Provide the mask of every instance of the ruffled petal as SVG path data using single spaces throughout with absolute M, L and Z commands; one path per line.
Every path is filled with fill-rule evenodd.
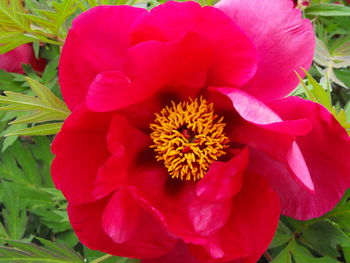
M 296 87 L 299 82 L 293 70 L 300 71 L 300 67 L 308 69 L 312 62 L 315 43 L 315 39 L 312 26 L 309 20 L 302 18 L 300 10 L 293 8 L 293 1 L 289 0 L 277 0 L 265 1 L 247 0 L 243 1 L 239 0 L 222 0 L 215 6 L 227 14 L 252 40 L 258 51 L 258 68 L 255 75 L 243 88 L 252 95 L 263 100 L 271 100 L 286 96 Z
M 118 244 L 122 244 L 128 241 L 133 234 L 138 234 L 134 232 L 136 231 L 137 224 L 141 223 L 139 222 L 141 210 L 130 195 L 126 189 L 120 188 L 115 192 L 110 200 L 107 205 L 103 213 L 102 220 L 102 225 L 107 235 L 111 237 L 114 242 Z
M 226 223 L 218 233 L 208 237 L 208 243 L 203 245 L 195 245 L 189 244 L 190 253 L 203 262 L 223 262 L 233 260 L 239 262 L 252 263 L 257 261 L 267 248 L 272 239 L 278 224 L 280 213 L 280 209 L 279 198 L 269 185 L 265 178 L 256 174 L 245 174 L 245 180 L 241 191 L 233 198 L 232 209 L 230 216 Z
M 141 171 L 136 171 L 133 179 L 136 187 L 133 191 L 134 198 L 148 211 L 154 215 L 170 232 L 181 238 L 186 242 L 201 243 L 206 243 L 206 236 L 216 232 L 225 224 L 231 209 L 231 204 L 230 200 L 210 201 L 202 200 L 196 196 L 195 183 L 188 181 L 172 180 L 163 167 L 148 167 L 150 168 L 143 167 Z
M 124 115 L 115 114 L 112 119 L 108 132 L 107 141 L 108 148 L 112 155 L 101 167 L 98 172 L 93 193 L 96 198 L 101 198 L 107 195 L 113 191 L 119 186 L 128 182 L 129 170 L 134 165 L 138 164 L 137 156 L 143 151 L 148 149 L 150 142 L 150 137 L 131 125 Z
M 285 164 L 290 171 L 291 177 L 300 184 L 311 191 L 313 191 L 314 187 L 303 156 L 295 140 L 295 136 L 307 134 L 311 128 L 311 124 L 309 120 L 301 119 L 285 121 L 267 105 L 254 97 L 241 90 L 235 89 L 221 89 L 216 89 L 225 94 L 231 100 L 233 108 L 236 110 L 240 117 L 228 122 L 233 123 L 231 131 L 228 133 L 232 142 L 249 146 L 252 149 L 258 150 Z M 265 173 L 274 182 L 274 173 Z M 255 161 L 250 162 L 254 165 Z
M 275 188 L 281 199 L 282 203 L 282 211 L 285 215 L 304 220 L 320 216 L 332 209 L 341 198 L 345 190 L 350 187 L 350 177 L 348 176 L 350 169 L 350 139 L 346 132 L 331 114 L 321 105 L 295 97 L 288 98 L 272 102 L 269 106 L 284 119 L 291 120 L 301 118 L 307 118 L 312 124 L 312 131 L 306 135 L 297 137 L 296 141 L 305 160 L 314 186 L 314 192 L 305 191 L 305 189 L 292 181 L 289 182 L 275 181 Z M 269 163 L 266 167 L 271 167 L 271 170 L 280 171 L 279 174 L 287 172 L 277 163 Z
M 163 256 L 156 258 L 146 259 L 142 259 L 141 262 L 144 263 L 196 263 L 203 263 L 203 261 L 200 261 L 193 256 L 189 253 L 188 248 L 186 244 L 182 242 L 178 242 L 174 249 L 170 252 Z M 224 263 L 256 263 L 256 261 L 243 261 L 243 259 L 238 259 L 240 260 L 235 260 L 227 262 L 221 262 Z
M 87 111 L 85 105 L 80 105 L 66 120 L 61 131 L 56 137 L 52 146 L 52 151 L 56 156 L 52 164 L 51 173 L 56 187 L 61 190 L 67 199 L 75 204 L 88 203 L 96 199 L 93 195 L 94 183 L 96 179 L 98 170 L 103 164 L 110 154 L 106 144 L 107 133 L 111 116 L 107 114 L 100 114 L 92 113 Z
M 174 246 L 177 241 L 177 239 L 169 235 L 165 229 L 152 217 L 145 212 L 134 203 L 125 189 L 122 193 L 116 193 L 112 199 L 106 198 L 94 203 L 76 206 L 69 203 L 68 208 L 68 213 L 71 224 L 80 241 L 85 245 L 91 249 L 98 250 L 110 254 L 126 257 L 144 258 L 160 256 L 170 251 Z M 130 209 L 124 206 L 132 206 L 133 213 L 127 214 Z M 131 221 L 133 228 L 124 229 Z M 121 230 L 127 231 L 124 233 L 120 233 Z
M 89 86 L 95 78 L 97 74 L 106 71 L 116 71 L 121 69 L 125 59 L 126 50 L 130 47 L 130 35 L 134 27 L 139 23 L 140 19 L 148 14 L 147 10 L 128 6 L 100 6 L 91 9 L 77 17 L 73 22 L 72 28 L 69 32 L 64 46 L 62 50 L 59 66 L 59 77 L 63 96 L 70 109 L 74 109 L 78 104 L 84 101 Z
M 208 51 L 210 55 L 204 65 L 210 65 L 207 69 L 207 85 L 227 85 L 240 86 L 246 83 L 254 74 L 256 70 L 256 53 L 255 48 L 250 40 L 224 13 L 217 9 L 212 7 L 205 7 L 201 8 L 200 5 L 194 2 L 185 2 L 181 3 L 171 1 L 153 8 L 150 12 L 150 16 L 144 19 L 138 26 L 133 35 L 133 40 L 137 43 L 145 41 L 155 40 L 165 42 L 181 40 L 188 33 L 199 35 L 203 38 L 202 43 L 188 47 L 190 51 L 176 60 L 182 60 L 185 65 L 189 57 L 192 58 L 191 52 L 197 53 L 197 47 L 201 48 L 204 45 L 208 47 Z M 201 58 L 202 61 L 207 58 Z
M 144 89 L 148 89 L 152 91 L 158 90 L 162 88 L 162 92 L 170 92 L 174 93 L 180 90 L 178 94 L 185 98 L 189 96 L 195 96 L 199 89 L 205 85 L 209 68 L 212 60 L 212 49 L 204 37 L 194 32 L 188 32 L 179 38 L 174 40 L 165 42 L 152 40 L 143 42 L 129 49 L 128 54 L 128 59 L 125 64 L 125 68 L 130 78 L 136 87 L 140 87 L 140 90 Z M 143 98 L 148 100 L 149 96 Z
M 182 242 L 178 242 L 174 249 L 169 253 L 163 256 L 157 258 L 143 259 L 140 261 L 143 263 L 177 263 L 181 262 L 186 263 L 202 263 L 199 261 L 189 253 L 188 249 L 186 244 Z
M 243 151 L 237 154 L 230 161 L 226 162 L 220 162 L 218 161 L 211 164 L 210 168 L 206 175 L 197 183 L 196 188 L 196 195 L 205 200 L 212 201 L 216 201 L 231 198 L 237 193 L 241 190 L 242 185 L 243 181 L 243 174 L 248 162 L 248 150 L 244 149 Z

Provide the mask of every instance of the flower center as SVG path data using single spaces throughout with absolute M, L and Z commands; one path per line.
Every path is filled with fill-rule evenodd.
M 176 105 L 173 101 L 171 106 L 167 106 L 160 111 L 160 113 L 156 113 L 154 123 L 150 124 L 151 132 L 150 136 L 154 144 L 150 146 L 155 149 L 157 161 L 163 161 L 171 177 L 189 180 L 193 179 L 195 181 L 204 177 L 209 168 L 210 164 L 221 156 L 226 154 L 225 150 L 228 146 L 229 139 L 225 136 L 224 129 L 226 124 L 223 121 L 223 117 L 220 117 L 214 113 L 214 106 L 202 98 L 181 102 Z

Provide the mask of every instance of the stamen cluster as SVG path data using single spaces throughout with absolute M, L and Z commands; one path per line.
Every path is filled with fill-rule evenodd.
M 193 179 L 195 181 L 202 178 L 208 170 L 211 163 L 226 154 L 225 150 L 228 146 L 229 139 L 225 136 L 224 129 L 226 124 L 223 121 L 223 117 L 220 117 L 214 113 L 214 107 L 212 103 L 208 103 L 203 97 L 184 101 L 177 104 L 172 101 L 171 106 L 167 106 L 158 113 L 155 114 L 156 118 L 150 126 L 152 131 L 150 135 L 154 144 L 150 146 L 155 149 L 157 161 L 163 161 L 171 177 L 189 180 Z

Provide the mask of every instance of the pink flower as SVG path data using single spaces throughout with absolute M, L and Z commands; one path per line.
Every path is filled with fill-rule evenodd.
M 46 62 L 42 59 L 39 60 L 35 58 L 34 53 L 32 46 L 32 45 L 28 44 L 24 44 L 4 54 L 0 54 L 0 69 L 10 72 L 12 72 L 22 74 L 24 73 L 22 68 L 22 64 L 31 64 L 31 65 L 34 69 L 38 71 L 42 71 L 44 67 L 45 63 Z
M 59 75 L 63 95 L 72 112 L 54 142 L 52 150 L 56 156 L 52 166 L 52 175 L 56 185 L 69 200 L 68 213 L 73 227 L 81 242 L 90 248 L 121 256 L 142 258 L 144 263 L 256 262 L 266 249 L 273 236 L 281 213 L 299 219 L 307 219 L 319 216 L 333 208 L 350 184 L 349 170 L 350 142 L 345 131 L 323 106 L 295 97 L 283 98 L 295 88 L 298 82 L 293 70 L 309 67 L 313 58 L 314 36 L 310 22 L 301 18 L 300 10 L 293 9 L 292 0 L 223 0 L 214 7 L 201 7 L 193 2 L 168 2 L 149 11 L 127 6 L 103 6 L 94 8 L 76 18 L 62 51 Z

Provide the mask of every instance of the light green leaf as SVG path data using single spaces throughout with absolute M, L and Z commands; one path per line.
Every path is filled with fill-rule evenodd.
M 326 79 L 326 87 L 324 87 L 313 78 L 307 71 L 303 69 L 306 75 L 307 79 L 307 83 L 304 82 L 298 73 L 296 74 L 300 81 L 301 85 L 302 85 L 309 100 L 311 100 L 320 104 L 327 108 L 334 116 L 337 120 L 347 131 L 350 135 L 350 124 L 348 121 L 346 112 L 342 109 L 338 109 L 332 105 L 332 101 L 331 97 L 330 86 L 328 79 Z
M 0 0 L 0 24 L 1 24 L 0 28 L 9 30 L 21 30 L 25 31 L 29 28 L 29 24 L 28 21 L 21 16 L 21 13 L 24 13 L 24 8 L 22 2 L 22 0 Z
M 46 87 L 37 81 L 34 80 L 30 78 L 25 78 L 32 89 L 38 97 L 41 102 L 46 105 L 50 106 L 57 111 L 61 112 L 64 114 L 64 118 L 68 116 L 70 112 L 65 103 L 55 96 L 51 91 L 51 90 Z
M 293 256 L 296 263 L 340 263 L 340 262 L 330 257 L 325 257 L 317 258 L 312 255 L 309 250 L 306 249 L 306 248 L 299 245 L 296 245 L 293 251 Z
M 51 263 L 84 263 L 83 259 L 74 251 L 66 246 L 62 244 L 56 244 L 50 241 L 39 238 L 36 238 L 44 245 L 43 247 L 27 242 L 11 240 L 2 240 L 13 247 L 0 247 L 0 262 L 27 262 L 44 263 L 42 262 Z
M 70 112 L 65 103 L 53 94 L 51 90 L 32 78 L 26 77 L 25 79 L 37 97 L 30 96 L 10 91 L 6 91 L 4 92 L 6 96 L 0 96 L 0 103 L 6 105 L 1 107 L 0 110 L 5 111 L 12 111 L 19 112 L 24 111 L 28 114 L 23 116 L 18 116 L 15 120 L 9 123 L 14 125 L 29 123 L 39 123 L 53 121 L 61 121 L 66 119 Z M 32 127 L 13 130 L 5 134 L 5 136 L 24 135 L 47 135 L 56 134 L 61 129 L 62 123 L 49 123 Z
M 272 263 L 293 263 L 292 260 L 292 250 L 294 247 L 294 242 L 291 242 L 270 262 Z
M 6 134 L 5 136 L 24 135 L 28 136 L 39 135 L 52 135 L 56 134 L 61 130 L 62 124 L 63 123 L 51 123 L 49 124 L 45 124 L 32 127 L 15 131 L 11 133 Z
M 331 4 L 314 4 L 304 10 L 305 14 L 308 16 L 350 16 L 350 7 L 344 6 L 345 5 Z
M 106 254 L 102 252 L 96 250 L 92 250 L 84 246 L 84 253 L 85 257 L 89 263 L 127 263 L 129 259 L 127 258 L 114 256 Z

